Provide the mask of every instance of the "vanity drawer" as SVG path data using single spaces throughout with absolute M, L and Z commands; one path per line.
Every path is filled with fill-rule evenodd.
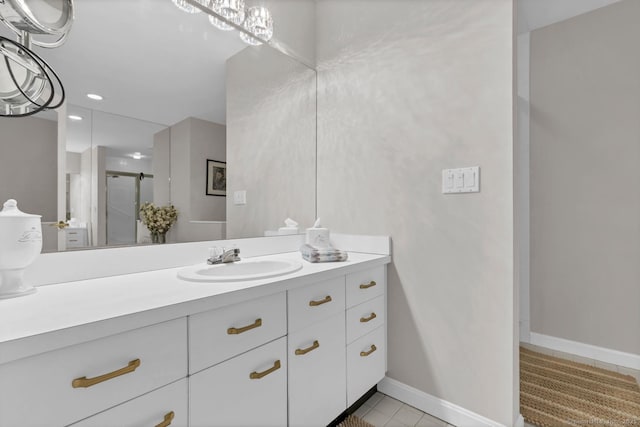
M 139 397 L 72 425 L 74 427 L 96 427 L 115 426 L 122 427 L 157 426 L 164 422 L 164 426 L 179 427 L 188 427 L 188 383 L 186 378 Z
M 248 426 L 277 427 L 287 426 L 287 369 L 286 338 L 283 337 L 234 358 L 195 374 L 189 378 L 190 396 L 190 427 L 244 427 Z
M 383 294 L 386 283 L 385 267 L 381 266 L 376 268 L 346 275 L 346 304 L 347 308 L 357 305 L 363 302 Z
M 66 425 L 87 417 L 182 378 L 187 375 L 186 330 L 186 318 L 182 318 L 23 359 L 0 366 L 0 426 L 51 426 Z
M 289 333 L 298 330 L 303 329 L 312 324 L 329 317 L 337 313 L 344 312 L 345 308 L 345 280 L 343 276 L 335 279 L 325 281 L 297 289 L 292 290 L 288 292 L 288 329 Z
M 210 311 L 190 316 L 189 321 L 189 372 L 193 373 L 214 365 L 286 334 L 286 295 L 284 291 L 273 295 L 252 300 Z
M 379 327 L 385 323 L 385 303 L 384 294 L 348 309 L 346 316 L 346 325 L 347 331 L 346 335 L 348 344 Z
M 386 367 L 386 354 L 385 331 L 385 327 L 380 327 L 347 346 L 347 408 L 354 403 L 365 393 L 384 378 Z

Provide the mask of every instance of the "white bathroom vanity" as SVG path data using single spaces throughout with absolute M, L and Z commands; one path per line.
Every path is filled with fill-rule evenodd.
M 26 276 L 39 284 L 36 294 L 0 301 L 0 427 L 27 426 L 275 426 L 328 425 L 384 377 L 386 369 L 386 266 L 390 261 L 389 238 L 336 235 L 333 240 L 350 253 L 347 262 L 312 264 L 302 260 L 299 251 L 302 235 L 237 240 L 233 242 L 247 257 L 241 261 L 272 260 L 300 261 L 303 268 L 290 273 L 264 279 L 210 282 L 182 280 L 177 274 L 187 266 L 205 262 L 207 246 L 224 245 L 231 242 L 206 242 L 41 255 Z

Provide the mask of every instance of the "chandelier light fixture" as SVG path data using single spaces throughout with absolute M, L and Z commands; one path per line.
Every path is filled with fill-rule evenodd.
M 173 4 L 181 10 L 189 14 L 196 14 L 201 12 L 201 10 L 195 6 L 189 3 L 185 0 L 172 0 Z M 207 0 L 196 0 L 198 4 L 199 3 L 206 6 L 208 2 Z
M 261 45 L 263 41 L 269 41 L 273 35 L 273 20 L 269 11 L 269 10 L 263 7 L 251 7 L 246 12 L 246 17 L 243 26 L 248 32 L 258 37 L 258 38 L 249 36 L 245 33 L 240 33 L 240 37 L 245 43 L 256 46 Z
M 191 14 L 195 14 L 203 11 L 193 3 L 197 3 L 209 8 L 211 12 L 208 17 L 211 24 L 217 28 L 224 31 L 229 31 L 241 26 L 250 34 L 241 31 L 240 38 L 249 45 L 258 46 L 266 42 L 270 41 L 273 35 L 274 23 L 271 14 L 267 8 L 261 6 L 245 7 L 245 0 L 171 0 L 180 10 Z
M 28 116 L 46 109 L 56 109 L 64 102 L 65 94 L 62 83 L 53 69 L 39 56 L 31 50 L 33 45 L 45 48 L 55 48 L 61 46 L 67 38 L 73 22 L 73 0 L 0 0 L 0 22 L 16 34 L 16 41 L 0 36 L 0 117 L 19 117 Z M 53 36 L 55 41 L 38 40 L 32 36 Z
M 242 25 L 245 19 L 245 0 L 213 0 L 211 6 L 212 10 L 217 14 L 237 25 Z M 220 30 L 227 31 L 233 30 L 234 27 L 210 14 L 209 19 L 210 23 Z

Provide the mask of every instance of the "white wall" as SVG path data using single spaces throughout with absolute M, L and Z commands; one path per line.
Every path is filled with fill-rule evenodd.
M 515 147 L 515 183 L 516 187 L 515 196 L 515 220 L 517 248 L 516 279 L 518 283 L 520 299 L 519 311 L 520 341 L 530 342 L 530 204 L 530 134 L 529 71 L 530 47 L 530 33 L 517 35 L 517 62 L 516 66 L 517 78 L 517 135 Z
M 224 126 L 193 118 L 188 118 L 170 127 L 170 145 L 171 159 L 171 185 L 170 189 L 171 201 L 178 211 L 178 221 L 167 234 L 168 242 L 182 242 L 220 239 L 225 237 L 224 218 L 215 218 L 216 213 L 223 211 L 226 202 L 224 197 L 206 196 L 206 160 L 207 156 L 223 155 L 224 149 L 220 147 L 225 144 L 223 130 Z M 196 223 L 192 221 L 212 221 L 208 223 Z M 215 159 L 225 161 L 225 157 Z
M 389 268 L 388 331 L 389 360 L 387 376 L 508 426 L 514 425 L 518 415 L 517 290 L 514 286 L 513 141 L 513 4 L 511 0 L 381 1 L 351 0 L 322 0 L 317 3 L 319 87 L 318 98 L 318 213 L 325 225 L 338 232 L 391 235 L 393 242 L 393 265 Z M 441 194 L 441 169 L 480 165 L 481 193 L 449 196 Z
M 587 14 L 531 32 L 531 323 L 533 332 L 629 353 L 640 355 L 640 311 L 637 306 L 640 299 L 640 194 L 636 189 L 640 151 L 640 58 L 637 53 L 637 41 L 640 37 L 640 1 L 625 0 Z
M 16 199 L 20 210 L 29 213 L 42 215 L 42 222 L 57 222 L 57 122 L 36 117 L 26 117 L 24 118 L 0 118 L 0 204 L 11 198 Z
M 268 47 L 247 49 L 227 60 L 227 231 L 229 238 L 264 236 L 265 230 L 276 230 L 284 225 L 284 221 L 288 216 L 298 222 L 303 229 L 312 225 L 315 217 L 316 193 L 316 72 L 298 62 Z M 233 193 L 238 190 L 245 190 L 247 195 L 247 205 L 234 205 Z
M 155 134 L 154 139 L 152 159 L 152 166 L 154 178 L 153 195 L 153 202 L 157 205 L 163 206 L 170 203 L 171 197 L 170 185 L 171 181 L 171 154 L 170 150 L 171 132 L 170 127 Z

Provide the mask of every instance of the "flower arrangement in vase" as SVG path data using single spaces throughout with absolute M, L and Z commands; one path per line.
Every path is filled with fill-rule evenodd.
M 166 233 L 176 221 L 179 214 L 173 205 L 169 205 L 158 207 L 150 202 L 144 202 L 140 208 L 140 218 L 151 234 L 152 243 L 166 243 Z

